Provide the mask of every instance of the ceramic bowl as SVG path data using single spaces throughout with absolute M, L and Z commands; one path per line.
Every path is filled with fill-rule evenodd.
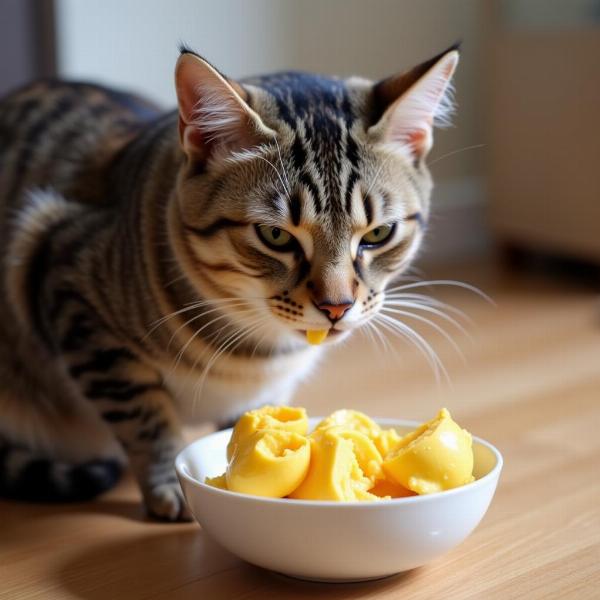
M 323 581 L 355 581 L 384 577 L 421 566 L 439 557 L 459 544 L 473 531 L 487 511 L 494 494 L 502 467 L 502 456 L 496 448 L 484 440 L 473 437 L 475 481 L 462 487 L 434 494 L 373 502 L 353 502 L 313 501 L 265 498 L 221 490 L 204 484 L 205 477 L 222 474 L 226 467 L 225 450 L 231 434 L 231 428 L 206 436 L 189 445 L 176 458 L 176 468 L 188 505 L 200 525 L 218 543 L 232 553 L 252 564 L 298 578 Z M 375 419 L 384 428 L 394 427 L 401 434 L 415 429 L 420 423 L 405 420 Z M 311 419 L 312 427 L 321 419 Z

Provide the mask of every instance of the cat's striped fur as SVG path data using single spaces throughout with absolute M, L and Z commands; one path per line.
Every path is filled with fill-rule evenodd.
M 88 498 L 112 486 L 128 456 L 151 514 L 172 520 L 186 516 L 172 461 L 180 443 L 180 412 L 223 423 L 250 406 L 288 401 L 298 381 L 311 369 L 321 350 L 305 343 L 303 330 L 330 328 L 329 340 L 341 339 L 377 311 L 387 282 L 407 265 L 417 249 L 427 215 L 431 181 L 423 160 L 430 146 L 432 120 L 440 111 L 458 55 L 453 48 L 407 73 L 378 83 L 289 73 L 231 82 L 194 54 L 184 49 L 176 75 L 180 111 L 164 114 L 140 98 L 92 85 L 40 81 L 0 101 L 0 376 L 0 494 L 39 500 Z M 286 252 L 261 238 L 259 226 L 293 235 Z M 393 225 L 389 239 L 379 247 L 361 243 L 364 234 L 385 224 Z

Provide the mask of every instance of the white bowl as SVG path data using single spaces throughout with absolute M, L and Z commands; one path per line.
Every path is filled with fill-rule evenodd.
M 462 487 L 435 494 L 372 502 L 353 502 L 313 501 L 267 498 L 225 491 L 203 484 L 204 477 L 222 474 L 226 466 L 225 450 L 231 434 L 230 428 L 207 436 L 185 448 L 176 458 L 176 469 L 189 507 L 202 528 L 217 542 L 232 553 L 250 563 L 298 578 L 325 581 L 355 581 L 383 577 L 424 565 L 458 545 L 474 530 L 486 512 L 494 494 L 502 467 L 502 456 L 494 446 L 478 438 L 473 438 L 475 481 Z M 378 419 L 379 425 L 396 428 L 401 434 L 415 429 L 420 423 L 404 420 Z M 312 427 L 321 419 L 310 419 Z

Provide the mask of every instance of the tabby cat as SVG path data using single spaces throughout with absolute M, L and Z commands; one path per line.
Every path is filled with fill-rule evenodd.
M 181 445 L 180 421 L 190 417 L 224 424 L 246 409 L 263 404 L 288 402 L 296 386 L 315 365 L 323 349 L 307 344 L 306 330 L 329 330 L 325 346 L 334 344 L 368 321 L 381 307 L 387 284 L 410 263 L 422 239 L 432 184 L 424 159 L 432 146 L 432 126 L 450 112 L 450 81 L 459 57 L 454 47 L 405 73 L 375 83 L 359 78 L 339 79 L 290 71 L 234 82 L 189 49 L 183 48 L 174 72 L 179 110 L 164 114 L 144 99 L 95 85 L 46 81 L 29 85 L 0 101 L 0 482 L 1 496 L 41 501 L 85 500 L 113 486 L 127 459 L 139 483 L 147 511 L 158 519 L 177 520 L 188 517 L 173 467 L 174 457 Z

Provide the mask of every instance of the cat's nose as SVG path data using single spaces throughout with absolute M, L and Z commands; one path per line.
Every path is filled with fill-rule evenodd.
M 347 311 L 354 305 L 354 301 L 350 302 L 345 302 L 337 304 L 323 303 L 317 304 L 317 308 L 326 314 L 331 321 L 336 321 L 342 318 Z

